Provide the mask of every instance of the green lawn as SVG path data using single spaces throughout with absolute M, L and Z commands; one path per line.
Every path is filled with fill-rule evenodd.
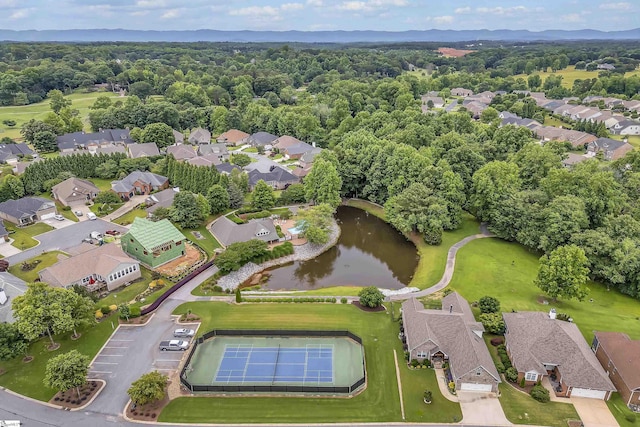
M 132 223 L 136 217 L 145 218 L 147 217 L 147 212 L 142 208 L 136 208 L 121 216 L 117 218 L 112 221 L 113 222 L 120 225 L 128 225 Z
M 640 149 L 640 135 L 610 135 L 609 137 L 616 140 L 622 140 L 627 139 L 629 144 L 633 145 L 636 149 Z
M 134 283 L 126 287 L 120 288 L 115 290 L 97 302 L 97 306 L 110 305 L 117 305 L 131 301 L 138 295 L 145 291 L 152 280 L 152 276 L 151 271 L 141 265 L 141 280 Z M 163 289 L 167 290 L 166 285 Z
M 57 351 L 49 352 L 46 348 L 49 342 L 48 338 L 42 338 L 31 345 L 28 351 L 29 355 L 34 356 L 34 360 L 29 363 L 23 363 L 21 357 L 5 362 L 0 362 L 0 368 L 7 371 L 0 376 L 0 385 L 20 394 L 44 401 L 49 401 L 57 391 L 43 386 L 43 380 L 45 373 L 46 363 L 50 358 L 74 349 L 92 358 L 94 357 L 112 333 L 112 322 L 117 326 L 117 315 L 106 319 L 98 324 L 93 324 L 78 331 L 83 334 L 79 339 L 74 341 L 70 339 L 71 333 L 54 337 L 56 342 L 62 345 Z
M 246 397 L 184 397 L 173 400 L 162 412 L 158 421 L 196 423 L 202 422 L 229 423 L 255 422 L 274 423 L 294 422 L 301 423 L 324 422 L 401 422 L 401 415 L 393 355 L 393 350 L 401 345 L 397 338 L 398 326 L 386 313 L 366 313 L 351 305 L 304 304 L 283 306 L 278 304 L 258 304 L 232 305 L 224 303 L 196 302 L 182 305 L 176 309 L 175 314 L 185 313 L 188 309 L 202 317 L 201 333 L 214 328 L 263 328 L 320 329 L 348 329 L 362 338 L 365 347 L 368 387 L 362 393 L 352 398 Z M 432 422 L 449 422 L 460 410 L 456 407 L 434 405 L 433 410 L 421 415 L 422 419 Z M 422 390 L 430 384 L 420 373 L 407 376 L 406 385 L 410 390 Z
M 39 103 L 22 106 L 14 106 L 0 107 L 0 137 L 21 138 L 20 131 L 21 126 L 31 119 L 43 120 L 50 110 L 49 100 L 47 99 Z M 72 108 L 79 110 L 80 116 L 85 124 L 85 130 L 89 130 L 88 120 L 89 107 L 93 104 L 98 96 L 104 96 L 117 97 L 118 95 L 111 92 L 94 92 L 90 93 L 73 93 L 65 98 L 72 100 Z M 1 122 L 8 119 L 16 121 L 16 126 L 9 128 Z
M 546 116 L 544 121 L 544 125 L 546 126 L 561 127 L 566 129 L 570 129 L 573 127 L 572 126 L 554 117 L 548 116 Z
M 40 261 L 34 269 L 27 271 L 22 271 L 21 267 L 22 263 L 15 264 L 9 267 L 9 272 L 15 276 L 27 282 L 34 282 L 39 277 L 38 273 L 45 268 L 57 264 L 59 255 L 66 255 L 62 252 L 58 251 L 44 252 L 42 254 L 28 260 L 26 261 L 29 262 Z
M 566 88 L 572 88 L 574 81 L 578 79 L 584 80 L 585 79 L 589 79 L 598 78 L 598 75 L 601 70 L 592 71 L 580 70 L 575 70 L 575 66 L 571 65 L 566 68 L 566 69 L 555 72 L 548 72 L 544 73 L 536 72 L 531 75 L 540 75 L 543 83 L 547 76 L 554 74 L 559 76 L 563 76 L 562 86 Z M 625 73 L 625 77 L 628 77 L 640 74 L 640 71 L 633 71 Z M 514 78 L 522 78 L 527 79 L 528 75 L 524 74 L 514 75 Z
M 88 208 L 99 217 L 102 217 L 109 214 L 113 212 L 124 205 L 124 203 L 119 203 L 115 204 L 93 204 Z
M 622 399 L 619 393 L 613 393 L 613 394 L 609 401 L 607 401 L 607 405 L 621 427 L 633 427 L 637 425 L 636 422 L 640 417 L 626 406 L 626 403 Z M 628 417 L 634 421 L 629 421 L 626 417 Z
M 242 152 L 247 153 L 258 153 L 258 149 L 255 147 L 249 147 L 243 150 L 242 151 Z
M 480 233 L 479 224 L 475 218 L 469 214 L 464 213 L 463 220 L 460 228 L 456 230 L 443 233 L 442 242 L 440 245 L 436 246 L 427 245 L 422 239 L 416 236 L 411 239 L 416 246 L 420 256 L 420 260 L 409 286 L 417 287 L 421 289 L 424 289 L 437 283 L 441 278 L 445 269 L 448 250 L 455 243 L 466 237 Z M 365 210 L 371 214 L 385 220 L 384 209 L 381 207 L 363 200 L 349 200 L 346 204 L 350 206 Z
M 63 215 L 65 218 L 74 222 L 78 222 L 79 220 L 75 215 L 71 209 L 67 210 L 63 209 L 64 207 L 63 205 L 58 202 L 56 202 L 57 209 L 59 214 Z
M 114 180 L 110 179 L 92 178 L 88 181 L 90 181 L 101 191 L 107 191 L 111 190 L 111 182 Z
M 14 239 L 13 246 L 22 250 L 28 249 L 38 245 L 38 241 L 32 238 L 43 233 L 53 230 L 53 227 L 41 222 L 25 227 L 18 227 L 15 225 L 5 221 L 5 226 L 8 232 L 10 232 L 10 238 Z
M 555 307 L 558 312 L 570 314 L 589 344 L 592 340 L 594 330 L 615 331 L 623 331 L 635 339 L 640 339 L 640 305 L 637 300 L 613 290 L 609 291 L 603 285 L 591 282 L 589 295 L 584 302 L 572 301 L 560 301 L 544 305 L 538 302 L 538 297 L 544 295 L 533 283 L 537 273 L 539 255 L 530 252 L 520 245 L 493 238 L 476 240 L 461 248 L 457 256 L 455 272 L 450 286 L 461 293 L 468 301 L 475 301 L 486 295 L 494 296 L 500 300 L 502 311 L 547 311 Z
M 185 237 L 193 243 L 198 246 L 206 252 L 208 257 L 210 258 L 214 255 L 214 250 L 221 247 L 220 243 L 215 239 L 211 233 L 207 228 L 207 224 L 211 221 L 207 219 L 206 223 L 195 229 L 190 229 L 180 230 Z M 199 232 L 204 239 L 197 239 L 193 233 L 194 231 Z

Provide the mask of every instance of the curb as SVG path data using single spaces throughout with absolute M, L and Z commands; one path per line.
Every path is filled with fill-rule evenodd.
M 100 382 L 103 384 L 100 388 L 97 393 L 95 393 L 93 397 L 81 407 L 69 409 L 69 411 L 79 411 L 84 409 L 92 403 L 100 394 L 104 389 L 106 386 L 106 381 L 101 379 L 92 379 L 88 378 L 88 380 L 93 381 Z
M 119 328 L 120 326 L 125 327 L 142 327 L 148 325 L 149 323 L 155 315 L 157 313 L 153 312 L 146 322 L 141 324 L 119 324 Z M 114 332 L 115 334 L 115 329 Z
M 18 393 L 4 387 L 0 387 L 0 390 L 2 390 L 19 398 L 39 404 L 50 407 L 51 408 L 64 410 L 65 408 L 59 405 L 52 404 L 48 402 L 44 402 Z

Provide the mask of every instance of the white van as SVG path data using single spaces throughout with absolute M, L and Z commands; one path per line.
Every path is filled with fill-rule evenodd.
M 97 216 L 92 212 L 88 212 L 87 214 L 87 218 L 90 220 L 96 220 L 97 218 Z

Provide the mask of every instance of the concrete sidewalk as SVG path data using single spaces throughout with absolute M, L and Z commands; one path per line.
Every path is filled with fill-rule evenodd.
M 110 214 L 104 216 L 102 219 L 106 221 L 112 221 L 124 215 L 134 209 L 145 201 L 148 196 L 146 195 L 136 195 L 126 202 L 119 208 Z

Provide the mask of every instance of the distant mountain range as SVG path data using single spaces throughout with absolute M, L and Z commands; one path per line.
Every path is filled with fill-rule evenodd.
M 542 41 L 565 40 L 640 40 L 640 28 L 630 30 L 619 31 L 579 30 L 550 30 L 535 32 L 524 30 L 413 30 L 401 32 L 373 31 L 231 31 L 205 30 L 181 31 L 150 31 L 117 29 L 73 30 L 0 30 L 0 40 L 26 42 L 163 42 L 278 42 L 327 43 L 380 42 L 454 42 L 483 40 L 488 41 Z

